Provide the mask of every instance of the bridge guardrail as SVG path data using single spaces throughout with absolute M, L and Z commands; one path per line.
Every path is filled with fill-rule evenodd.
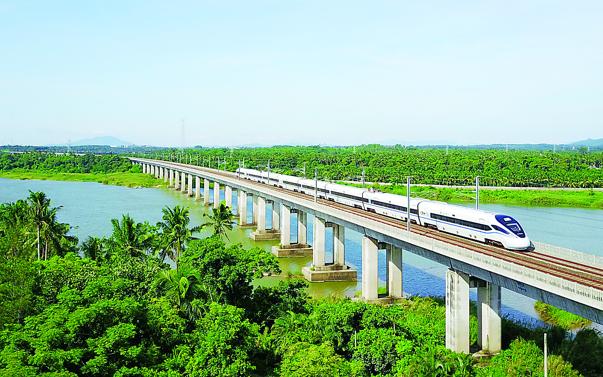
M 566 292 L 586 298 L 591 299 L 598 303 L 598 309 L 603 308 L 603 291 L 595 288 L 586 286 L 576 282 L 568 280 L 539 271 L 523 266 L 497 258 L 467 250 L 457 246 L 447 244 L 438 240 L 433 239 L 414 234 L 407 234 L 405 238 L 408 240 L 413 240 L 415 244 L 422 245 L 424 248 L 426 243 L 431 245 L 431 249 L 444 248 L 453 253 L 469 259 L 473 261 L 477 261 L 492 267 L 517 274 L 525 278 L 518 281 L 526 281 L 525 277 L 537 280 L 542 283 L 556 287 Z
M 584 298 L 593 300 L 597 305 L 595 306 L 601 310 L 603 307 L 603 290 L 590 287 L 536 270 L 507 261 L 487 255 L 478 253 L 431 238 L 422 236 L 417 234 L 408 234 L 405 231 L 401 238 L 400 232 L 396 232 L 395 238 L 405 241 L 436 252 L 437 249 L 443 249 L 449 252 L 454 257 L 462 257 L 458 260 L 466 259 L 472 263 L 477 262 L 483 266 L 490 266 L 485 270 L 495 271 L 496 268 L 516 275 L 515 277 L 508 276 L 515 280 L 529 284 L 528 279 L 534 280 L 574 295 L 578 295 Z M 535 242 L 536 249 L 542 252 L 547 252 L 554 256 L 570 259 L 578 263 L 590 264 L 596 266 L 603 265 L 603 258 L 573 250 L 542 243 Z
M 540 242 L 533 242 L 536 248 L 536 251 L 545 253 L 555 257 L 558 257 L 570 260 L 577 263 L 586 264 L 595 267 L 603 268 L 603 257 L 574 250 L 544 243 Z

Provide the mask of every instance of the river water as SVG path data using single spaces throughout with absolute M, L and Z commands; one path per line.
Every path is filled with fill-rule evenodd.
M 105 236 L 111 233 L 110 220 L 128 212 L 137 221 L 159 222 L 161 218 L 161 209 L 165 206 L 183 205 L 190 208 L 192 225 L 197 225 L 205 222 L 204 215 L 207 210 L 202 204 L 174 190 L 141 188 L 137 189 L 84 182 L 72 182 L 0 179 L 0 203 L 14 201 L 26 197 L 29 190 L 45 192 L 51 199 L 53 206 L 63 206 L 59 213 L 59 219 L 74 226 L 72 233 L 82 241 L 90 235 Z M 531 239 L 603 256 L 603 210 L 563 208 L 533 208 L 497 205 L 481 205 L 482 209 L 508 214 L 518 219 Z M 446 267 L 408 252 L 404 252 L 403 286 L 406 294 L 415 295 L 443 296 L 445 292 L 445 279 Z M 358 270 L 358 282 L 310 283 L 309 292 L 314 297 L 347 295 L 354 296 L 360 289 L 360 281 L 362 277 L 361 262 L 360 234 L 346 229 L 346 263 Z M 503 315 L 525 322 L 539 323 L 533 308 L 534 300 L 503 289 L 502 295 Z M 301 268 L 311 262 L 311 258 L 280 258 L 280 263 L 283 274 L 279 276 L 263 278 L 261 284 L 275 284 L 289 275 L 301 275 Z M 253 242 L 248 238 L 252 230 L 236 228 L 227 235 L 232 242 L 239 242 L 248 247 L 257 246 L 269 250 L 277 241 Z M 385 252 L 379 254 L 379 271 L 381 284 L 385 286 Z M 327 261 L 332 260 L 332 233 L 327 228 Z M 292 240 L 296 238 L 296 217 L 292 214 Z M 308 215 L 308 230 L 312 228 L 313 217 Z M 308 242 L 312 242 L 312 230 L 308 234 Z M 251 217 L 251 202 L 248 211 Z M 472 292 L 473 300 L 477 292 Z M 272 225 L 268 219 L 267 226 Z

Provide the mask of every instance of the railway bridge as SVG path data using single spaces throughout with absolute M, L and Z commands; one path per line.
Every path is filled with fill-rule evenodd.
M 165 161 L 137 158 L 131 158 L 132 163 L 142 166 L 143 171 L 167 182 L 172 187 L 211 205 L 210 184 L 213 183 L 213 205 L 218 206 L 223 189 L 226 205 L 232 206 L 234 190 L 238 201 L 239 226 L 255 226 L 254 238 L 259 239 L 278 239 L 281 243 L 272 250 L 277 255 L 312 254 L 312 264 L 302 272 L 309 281 L 354 280 L 357 272 L 345 264 L 345 229 L 352 229 L 362 234 L 362 269 L 361 298 L 369 302 L 400 299 L 403 294 L 402 280 L 403 250 L 414 253 L 447 266 L 446 281 L 446 347 L 457 352 L 469 353 L 469 294 L 471 286 L 477 288 L 478 330 L 478 345 L 486 352 L 498 352 L 501 347 L 501 287 L 544 302 L 603 324 L 603 258 L 588 254 L 541 243 L 535 243 L 535 250 L 528 252 L 514 252 L 464 239 L 419 226 L 414 226 L 408 231 L 404 222 L 309 195 L 239 178 L 236 173 Z M 381 248 L 386 250 L 387 291 L 385 295 L 378 295 L 378 252 Z M 333 228 L 333 263 L 325 263 L 325 230 L 328 226 Z M 312 247 L 306 244 L 307 213 L 314 216 Z M 298 238 L 296 243 L 291 242 L 291 215 L 297 213 Z M 248 224 L 247 207 L 249 195 L 253 197 L 252 224 Z M 272 229 L 266 229 L 267 215 L 272 217 Z M 272 210 L 267 213 L 267 203 L 271 203 Z

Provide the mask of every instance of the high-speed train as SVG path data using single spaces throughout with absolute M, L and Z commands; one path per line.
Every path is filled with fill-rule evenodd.
M 410 198 L 410 212 L 411 222 L 417 224 L 461 237 L 512 250 L 528 250 L 533 247 L 522 226 L 511 216 L 483 211 L 436 201 L 417 198 Z M 286 189 L 311 195 L 317 193 L 317 197 L 401 220 L 407 221 L 407 199 L 403 196 L 325 182 L 251 169 L 241 168 L 237 170 L 238 177 Z

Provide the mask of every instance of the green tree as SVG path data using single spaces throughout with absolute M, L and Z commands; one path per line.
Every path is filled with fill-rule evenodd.
M 193 353 L 186 367 L 186 374 L 193 377 L 212 376 L 238 376 L 247 375 L 255 369 L 251 357 L 257 348 L 258 326 L 245 319 L 243 310 L 233 306 L 211 303 L 207 314 L 199 321 L 198 328 L 193 334 L 193 342 L 194 346 Z
M 544 355 L 539 347 L 533 342 L 521 339 L 517 339 L 511 343 L 509 348 L 502 351 L 492 359 L 489 366 L 480 370 L 478 374 L 480 376 L 508 377 L 533 376 L 543 376 Z M 570 364 L 564 362 L 558 357 L 549 357 L 549 367 L 553 366 L 549 373 L 549 377 L 578 377 L 580 374 L 573 370 Z
M 47 212 L 46 219 L 41 229 L 42 238 L 44 242 L 43 259 L 47 260 L 50 254 L 59 255 L 63 255 L 70 251 L 72 252 L 77 250 L 77 238 L 68 234 L 71 229 L 71 225 L 64 223 L 60 223 L 57 219 L 57 214 L 58 208 L 50 208 Z
M 603 365 L 600 360 L 603 360 L 603 339 L 600 333 L 592 329 L 583 329 L 578 332 L 572 341 L 565 341 L 561 348 L 561 353 L 565 359 L 569 361 L 573 366 L 585 376 L 603 376 Z
M 153 245 L 154 239 L 154 229 L 146 223 L 136 223 L 133 218 L 128 215 L 123 215 L 121 221 L 117 219 L 111 219 L 113 230 L 109 242 L 115 252 L 122 252 L 132 256 L 143 258 Z
M 14 258 L 8 259 L 0 258 L 0 328 L 7 324 L 16 323 L 21 323 L 27 315 L 31 314 L 34 310 L 34 294 L 33 292 L 34 280 L 37 275 L 37 268 L 26 259 Z
M 28 199 L 30 206 L 31 215 L 31 219 L 36 229 L 36 233 L 37 259 L 40 260 L 41 258 L 41 233 L 42 229 L 48 221 L 48 213 L 50 205 L 50 199 L 42 192 L 32 192 L 31 190 Z
M 199 310 L 193 304 L 193 300 L 201 298 L 203 291 L 200 275 L 198 271 L 188 265 L 182 265 L 180 269 L 172 269 L 159 272 L 156 278 L 155 285 L 169 301 L 173 303 L 187 318 L 193 320 L 199 317 Z
M 30 215 L 31 213 L 29 205 L 25 200 L 19 200 L 13 203 L 0 204 L 0 250 L 5 258 L 17 258 L 30 259 L 35 253 L 35 248 L 31 250 L 30 234 L 29 230 L 31 227 Z
M 161 231 L 162 247 L 161 258 L 162 262 L 167 254 L 175 263 L 177 269 L 179 258 L 187 244 L 193 237 L 193 233 L 197 232 L 202 228 L 199 226 L 189 228 L 190 218 L 188 209 L 177 205 L 173 209 L 166 206 L 162 210 L 162 222 L 156 224 Z
M 291 377 L 318 377 L 331 376 L 335 377 L 362 376 L 362 366 L 357 363 L 351 362 L 346 362 L 342 356 L 336 354 L 331 344 L 327 343 L 323 343 L 319 345 L 311 344 L 302 342 L 292 345 L 284 355 L 280 367 L 280 375 Z
M 271 253 L 259 248 L 244 249 L 240 244 L 227 246 L 222 240 L 216 237 L 210 237 L 205 239 L 191 242 L 182 257 L 182 263 L 187 264 L 199 271 L 201 282 L 209 291 L 208 296 L 227 304 L 243 307 L 249 307 L 253 290 L 252 281 L 272 272 L 280 272 L 277 259 Z
M 106 239 L 92 236 L 89 236 L 82 244 L 80 247 L 84 257 L 88 258 L 101 262 L 107 260 L 110 256 L 107 254 Z
M 412 354 L 413 343 L 395 332 L 392 328 L 367 328 L 360 331 L 353 337 L 348 348 L 353 350 L 352 358 L 362 363 L 366 371 L 370 375 L 386 375 L 391 372 L 397 360 L 402 357 Z
M 226 203 L 221 203 L 217 208 L 212 208 L 212 213 L 209 215 L 204 215 L 208 218 L 208 222 L 207 222 L 201 226 L 205 227 L 209 227 L 213 228 L 214 235 L 219 236 L 224 236 L 228 239 L 226 232 L 228 230 L 233 230 L 234 215 L 229 207 L 224 204 Z

